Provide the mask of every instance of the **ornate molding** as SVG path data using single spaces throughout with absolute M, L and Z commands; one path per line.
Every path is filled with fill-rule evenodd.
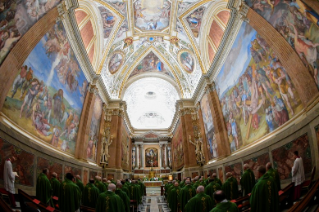
M 249 6 L 243 2 L 242 3 L 239 9 L 239 13 L 241 17 L 242 20 L 248 23 L 249 23 L 249 19 L 247 18 L 247 14 L 249 10 Z

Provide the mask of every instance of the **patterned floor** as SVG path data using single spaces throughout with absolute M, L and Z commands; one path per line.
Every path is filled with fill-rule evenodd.
M 145 202 L 144 204 L 145 210 L 141 210 L 141 211 L 146 212 L 166 212 L 170 211 L 167 204 L 164 199 L 163 196 L 159 196 L 160 195 L 156 196 L 148 196 L 143 198 L 145 198 Z

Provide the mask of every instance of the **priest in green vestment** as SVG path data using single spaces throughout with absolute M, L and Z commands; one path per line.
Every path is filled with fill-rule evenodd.
M 251 193 L 253 186 L 254 188 L 255 182 L 255 176 L 253 172 L 250 168 L 248 164 L 244 164 L 244 173 L 241 178 L 240 181 L 241 187 L 243 194 L 243 196 L 245 196 Z
M 279 197 L 278 193 L 277 186 L 274 180 L 269 174 L 270 173 L 266 173 L 266 169 L 264 166 L 260 166 L 259 168 L 258 166 L 258 175 L 259 179 L 257 183 L 255 185 L 251 193 L 250 200 L 251 212 L 279 212 Z
M 54 206 L 51 196 L 52 194 L 52 189 L 51 184 L 49 180 L 47 175 L 49 174 L 49 169 L 44 169 L 39 175 L 37 179 L 36 188 L 36 198 L 46 205 Z
M 209 183 L 205 188 L 205 194 L 211 197 L 213 202 L 213 206 L 215 206 L 214 193 L 215 192 L 218 190 L 221 190 L 221 187 L 218 183 L 214 181 L 213 177 L 211 177 Z
M 121 181 L 122 185 L 122 190 L 126 193 L 130 200 L 130 194 L 128 185 L 129 183 L 129 181 L 125 181 L 123 180 Z
M 225 182 L 222 187 L 222 191 L 223 190 L 225 194 L 227 199 L 230 200 L 237 199 L 239 195 L 238 192 L 238 183 L 236 179 L 236 178 L 233 177 L 231 172 L 227 172 L 229 173 L 226 173 L 227 180 Z
M 57 173 L 53 172 L 52 175 L 52 177 L 50 181 L 52 189 L 52 196 L 54 196 L 59 197 L 59 191 L 61 183 L 60 182 L 57 178 Z
M 216 205 L 210 212 L 239 212 L 238 208 L 236 204 L 231 202 L 226 199 L 226 195 L 225 194 L 222 190 L 219 190 L 215 192 L 213 196 L 214 196 L 214 198 Z
M 60 187 L 59 200 L 59 210 L 63 212 L 73 212 L 79 209 L 80 205 L 81 192 L 79 188 L 73 181 L 75 181 L 74 177 L 71 173 L 67 173 L 65 177 L 65 179 L 62 183 Z
M 186 179 L 188 178 L 184 177 L 182 181 L 180 182 L 179 187 L 182 188 L 184 187 Z
M 102 181 L 103 185 L 104 183 L 105 188 L 108 188 L 108 185 L 112 182 L 106 179 L 108 178 L 103 178 Z
M 168 204 L 172 212 L 178 212 L 179 196 L 180 190 L 178 182 L 175 182 L 173 187 L 169 190 L 168 199 Z
M 272 165 L 269 161 L 266 165 L 266 169 L 268 174 L 273 178 L 276 184 L 278 192 L 279 191 L 281 190 L 281 185 L 280 178 L 278 172 L 278 170 L 277 169 L 273 169 Z
M 101 181 L 101 177 L 100 176 L 96 176 L 95 179 L 95 186 L 99 189 L 100 193 L 105 192 L 107 190 L 105 186 Z
M 108 190 L 102 193 L 100 193 L 97 201 L 96 208 L 95 212 L 125 212 L 125 209 L 124 204 L 121 198 L 116 194 L 115 193 L 116 186 L 112 183 L 111 182 L 108 186 Z
M 204 193 L 204 186 L 199 186 L 196 191 L 197 193 L 194 197 L 190 199 L 186 205 L 184 211 L 182 212 L 194 212 L 198 211 L 203 212 L 208 212 L 213 208 L 213 204 L 212 200 L 209 196 Z
M 83 205 L 88 207 L 95 208 L 98 197 L 100 193 L 99 189 L 94 185 L 94 179 L 90 179 L 88 184 L 84 187 L 82 195 L 82 203 Z
M 141 189 L 141 194 L 142 196 L 146 195 L 145 191 L 146 193 L 146 188 L 143 182 L 139 179 L 138 180 L 138 184 L 140 185 Z
M 80 175 L 76 175 L 76 185 L 80 188 L 81 192 L 83 192 L 84 186 L 83 181 L 82 183 Z
M 122 186 L 123 187 L 121 182 L 119 180 L 116 185 L 116 189 L 115 192 L 122 200 L 124 204 L 125 210 L 125 212 L 130 212 L 130 200 L 126 193 L 122 190 Z
M 212 175 L 213 180 L 221 186 L 222 186 L 222 183 L 220 179 L 216 177 L 218 176 L 216 175 L 218 174 L 214 173 Z
M 190 179 L 186 179 L 184 187 L 180 190 L 179 198 L 180 208 L 183 212 L 185 207 L 185 206 L 190 199 L 196 195 L 196 192 L 192 185 L 190 183 Z
M 168 192 L 170 188 L 172 185 L 172 181 L 169 181 L 165 184 L 164 189 L 165 189 L 164 193 L 166 200 L 168 196 Z
M 131 200 L 137 201 L 138 205 L 140 202 L 141 198 L 140 191 L 140 187 L 136 184 L 135 180 L 133 180 L 129 187 L 130 197 Z

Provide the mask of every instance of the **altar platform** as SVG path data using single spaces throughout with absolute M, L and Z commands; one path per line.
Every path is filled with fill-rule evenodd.
M 163 181 L 143 181 L 144 184 L 146 188 L 146 194 L 147 196 L 160 195 L 161 193 L 161 187 L 163 183 L 161 182 Z

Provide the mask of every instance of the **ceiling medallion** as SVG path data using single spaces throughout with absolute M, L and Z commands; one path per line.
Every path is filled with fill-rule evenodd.
M 111 74 L 115 74 L 121 67 L 124 62 L 125 56 L 125 55 L 123 52 L 119 51 L 115 51 L 110 58 L 108 62 L 108 69 Z
M 133 37 L 127 37 L 124 41 L 125 45 L 124 43 L 124 48 L 125 48 L 133 44 Z
M 182 49 L 178 54 L 178 61 L 180 65 L 183 69 L 185 71 L 188 73 L 192 73 L 195 69 L 195 59 L 194 55 L 190 50 L 186 49 Z

